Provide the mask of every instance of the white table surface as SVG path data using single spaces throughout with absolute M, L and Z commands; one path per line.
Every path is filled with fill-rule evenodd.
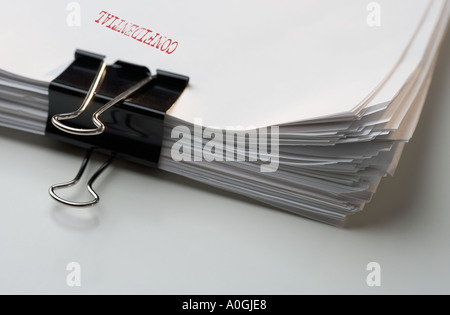
M 42 137 L 0 128 L 0 192 L 2 200 L 0 211 L 0 293 L 58 293 L 63 294 L 102 293 L 197 294 L 261 294 L 348 293 L 367 294 L 450 293 L 450 166 L 450 123 L 450 36 L 447 34 L 420 123 L 412 140 L 406 147 L 396 174 L 383 180 L 375 197 L 363 212 L 350 219 L 346 229 L 329 226 L 276 210 L 270 207 L 167 173 L 117 161 L 96 184 L 102 199 L 98 206 L 85 210 L 68 209 L 52 200 L 47 193 L 49 185 L 69 179 L 76 173 L 83 151 Z M 66 284 L 66 265 L 77 261 L 81 267 L 81 287 L 71 287 Z M 373 260 L 381 265 L 381 287 L 368 287 L 366 265 Z

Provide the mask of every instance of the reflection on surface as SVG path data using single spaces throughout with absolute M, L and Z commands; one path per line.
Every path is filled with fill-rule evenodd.
M 100 222 L 98 213 L 98 209 L 93 207 L 89 208 L 77 208 L 69 207 L 61 205 L 56 205 L 51 211 L 51 216 L 54 221 L 63 227 L 78 230 L 86 230 L 93 229 L 99 226 Z

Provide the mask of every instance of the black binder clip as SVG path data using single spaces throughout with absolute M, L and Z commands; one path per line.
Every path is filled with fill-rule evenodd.
M 115 157 L 122 158 L 152 167 L 157 167 L 162 145 L 165 114 L 178 98 L 188 84 L 189 77 L 159 70 L 154 75 L 145 67 L 117 60 L 113 65 L 105 65 L 104 56 L 77 50 L 72 64 L 49 85 L 49 111 L 46 129 L 46 134 L 55 138 L 84 148 L 88 150 L 77 176 L 70 182 L 54 185 L 49 190 L 51 196 L 62 203 L 73 206 L 88 206 L 99 202 L 99 197 L 92 188 L 93 182 Z M 89 180 L 88 189 L 95 199 L 85 202 L 76 202 L 63 199 L 56 194 L 54 190 L 74 185 L 81 177 L 94 149 L 111 157 Z

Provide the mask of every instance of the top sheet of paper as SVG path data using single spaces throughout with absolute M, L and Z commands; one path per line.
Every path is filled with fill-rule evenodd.
M 362 102 L 394 68 L 414 35 L 432 0 L 417 0 L 379 1 L 380 26 L 371 26 L 368 20 L 377 8 L 368 7 L 369 1 L 354 0 L 268 1 L 223 1 L 219 3 L 203 0 L 189 1 L 137 1 L 125 6 L 123 1 L 78 1 L 79 6 L 67 6 L 67 2 L 55 1 L 38 2 L 12 1 L 2 11 L 0 40 L 2 44 L 0 68 L 24 76 L 50 81 L 72 61 L 74 52 L 78 48 L 106 55 L 111 63 L 117 59 L 145 65 L 152 70 L 162 69 L 190 76 L 190 85 L 169 113 L 173 116 L 191 122 L 200 117 L 204 125 L 221 127 L 232 126 L 259 126 L 281 124 L 349 112 Z M 127 22 L 151 30 L 179 43 L 176 50 L 169 54 L 112 29 L 111 21 L 103 23 L 102 10 Z

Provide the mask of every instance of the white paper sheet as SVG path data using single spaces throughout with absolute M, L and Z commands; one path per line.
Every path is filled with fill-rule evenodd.
M 367 2 L 358 0 L 284 1 L 232 1 L 214 2 L 197 0 L 188 2 L 144 1 L 125 6 L 122 1 L 80 1 L 81 26 L 69 27 L 65 21 L 69 14 L 64 3 L 57 1 L 39 2 L 15 1 L 8 4 L 0 21 L 0 28 L 10 30 L 0 34 L 1 43 L 8 43 L 1 48 L 0 69 L 41 80 L 50 80 L 71 61 L 75 49 L 79 48 L 107 55 L 110 61 L 119 59 L 179 73 L 191 76 L 190 86 L 169 113 L 175 117 L 191 122 L 200 116 L 205 125 L 228 126 L 259 126 L 279 124 L 349 112 L 364 100 L 395 67 L 407 44 L 411 39 L 430 1 L 424 0 L 378 1 L 381 7 L 381 27 L 370 27 L 367 23 Z M 130 22 L 160 32 L 177 40 L 180 46 L 170 55 L 125 36 L 95 22 L 101 11 L 106 11 Z

